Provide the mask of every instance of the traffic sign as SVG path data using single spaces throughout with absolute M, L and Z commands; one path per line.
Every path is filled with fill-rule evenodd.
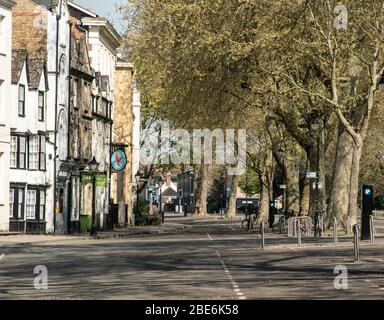
M 317 177 L 317 172 L 312 172 L 308 171 L 307 173 L 306 171 L 306 178 L 311 179 L 316 179 Z

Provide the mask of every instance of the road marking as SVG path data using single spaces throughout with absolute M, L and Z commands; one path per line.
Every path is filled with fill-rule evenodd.
M 213 240 L 209 233 L 207 233 L 207 235 L 209 239 L 209 240 L 213 241 Z
M 2 260 L 5 256 L 5 254 L 1 254 L 0 256 L 0 260 Z
M 216 249 L 216 253 L 220 260 L 222 267 L 230 282 L 232 286 L 234 291 L 240 300 L 245 300 L 246 298 L 242 292 L 241 291 L 236 281 L 233 280 L 233 278 L 225 264 L 224 261 L 221 256 L 220 252 L 217 250 Z

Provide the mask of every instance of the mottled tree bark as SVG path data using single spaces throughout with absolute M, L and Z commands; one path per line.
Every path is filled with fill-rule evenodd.
M 299 170 L 297 162 L 287 158 L 284 162 L 286 185 L 286 211 L 293 211 L 298 213 L 300 209 L 300 201 L 299 178 Z
M 344 228 L 347 228 L 347 222 L 349 202 L 350 181 L 351 175 L 354 144 L 353 139 L 343 127 L 339 127 L 338 137 L 332 182 L 328 207 L 327 209 L 326 224 L 330 228 L 332 224 L 333 217 L 335 217 L 342 223 Z
M 301 195 L 300 204 L 300 214 L 303 215 L 308 215 L 310 211 L 310 193 L 311 195 L 310 188 L 311 188 L 310 181 L 308 178 L 305 178 L 303 188 Z M 307 159 L 306 164 L 306 171 L 309 171 L 310 167 L 310 163 L 309 159 Z
M 199 179 L 199 197 L 196 214 L 202 216 L 206 215 L 207 213 L 207 201 L 209 189 L 209 165 L 202 165 L 200 166 Z
M 272 184 L 271 181 L 273 181 L 273 173 L 271 169 L 271 167 L 272 163 L 264 168 L 263 172 L 260 176 L 261 186 L 260 195 L 260 199 L 259 216 L 258 218 L 259 222 L 264 221 L 268 221 L 269 215 L 269 208 L 271 197 L 271 188 Z M 272 162 L 272 158 L 271 156 L 270 162 Z
M 231 193 L 229 198 L 228 209 L 226 215 L 228 218 L 232 218 L 235 217 L 236 213 L 236 199 L 238 184 L 239 180 L 239 176 L 237 175 L 233 176 L 232 175 L 231 188 Z

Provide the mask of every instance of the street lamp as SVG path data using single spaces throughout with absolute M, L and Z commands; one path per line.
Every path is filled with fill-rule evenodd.
M 314 235 L 315 237 L 320 236 L 321 236 L 321 233 L 319 223 L 319 194 L 320 172 L 320 143 L 321 133 L 324 128 L 324 126 L 322 127 L 319 120 L 317 118 L 311 125 L 311 129 L 315 132 L 317 133 L 317 149 L 316 170 L 316 176 L 315 197 L 315 222 Z
M 96 159 L 94 155 L 92 159 L 88 164 L 88 166 L 92 173 L 92 220 L 91 225 L 90 236 L 97 236 L 96 215 L 96 173 L 98 172 L 99 164 Z
M 136 212 L 138 215 L 139 211 L 139 185 L 142 175 L 140 172 L 141 171 L 137 171 L 136 175 L 135 173 L 136 189 Z
M 162 223 L 164 223 L 164 214 L 162 208 L 162 201 L 161 197 L 162 193 L 162 187 L 164 183 L 163 179 L 160 177 L 158 181 L 159 189 L 159 204 L 160 212 L 162 219 Z
M 282 170 L 283 182 L 283 186 L 280 186 L 281 189 L 283 189 L 283 212 L 287 211 L 286 210 L 286 187 L 285 168 L 285 150 L 281 148 L 279 148 L 277 152 L 279 159 L 281 159 L 282 163 Z

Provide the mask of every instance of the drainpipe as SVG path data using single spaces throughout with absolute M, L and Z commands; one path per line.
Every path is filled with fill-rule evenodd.
M 62 14 L 61 11 L 61 4 L 60 7 L 60 11 L 56 13 L 56 62 L 55 60 L 56 65 L 56 69 L 55 90 L 55 118 L 54 141 L 54 202 L 53 206 L 54 212 L 54 235 L 56 232 L 56 214 L 57 194 L 57 133 L 58 129 L 57 126 L 58 118 L 57 120 L 58 110 L 58 88 L 59 66 L 59 30 L 60 30 L 59 26 L 59 22 L 61 19 Z
M 68 72 L 69 70 L 68 79 L 68 112 L 67 131 L 68 129 L 67 136 L 67 162 L 70 158 L 70 145 L 71 111 L 71 70 L 72 48 L 72 40 L 71 33 L 72 23 L 68 20 L 69 30 L 69 45 Z M 67 234 L 69 234 L 71 230 L 71 213 L 72 208 L 71 204 L 73 183 L 72 185 L 72 173 L 69 177 L 69 181 L 67 185 L 67 218 L 65 222 L 67 226 Z M 74 169 L 71 169 L 71 173 L 72 171 Z

